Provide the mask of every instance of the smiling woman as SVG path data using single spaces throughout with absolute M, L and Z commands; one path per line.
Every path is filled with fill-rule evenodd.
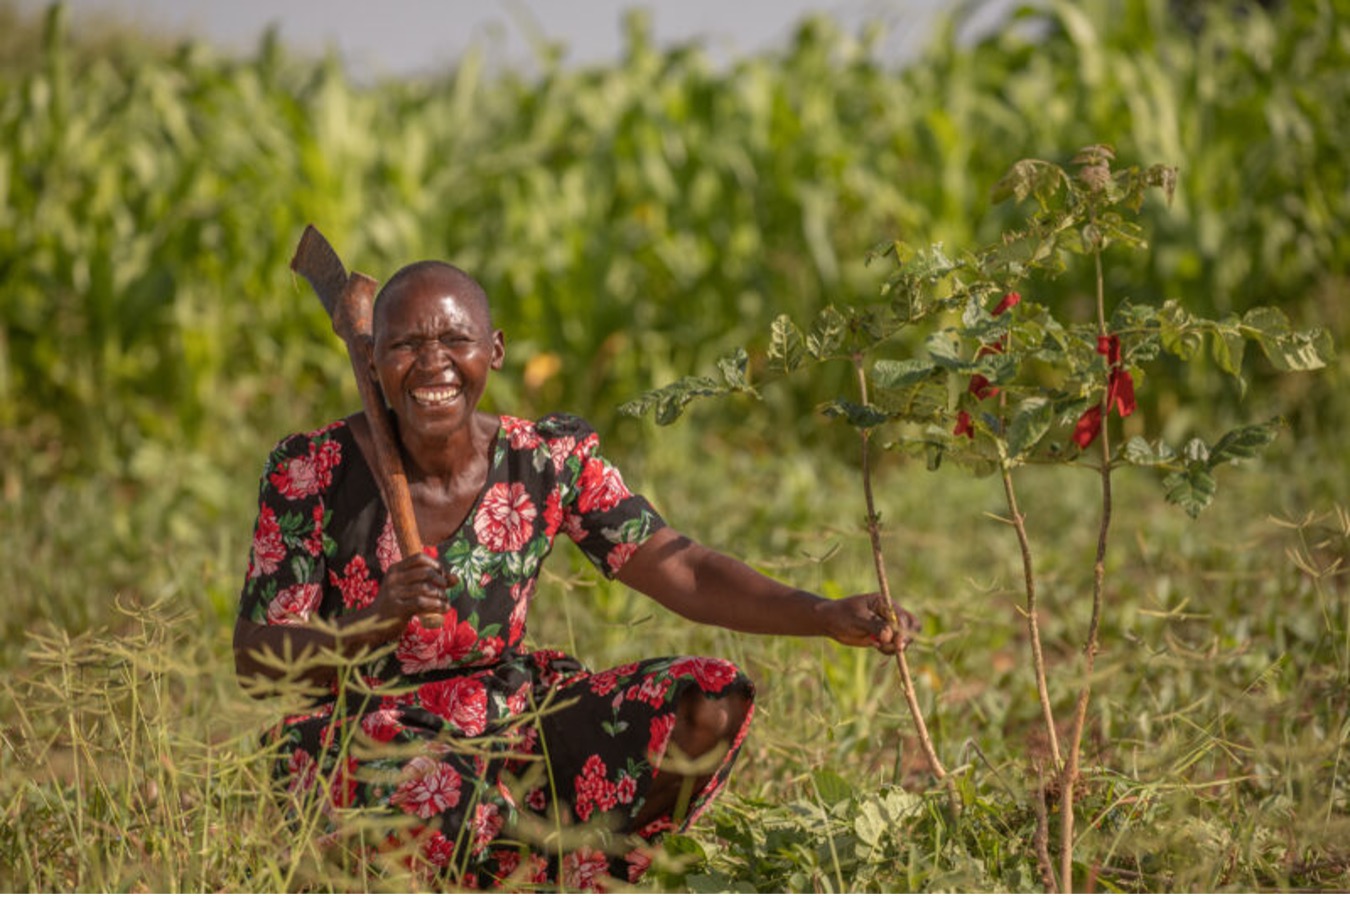
M 560 532 L 576 543 L 598 569 L 692 620 L 749 632 L 828 636 L 847 644 L 895 652 L 906 640 L 888 625 L 875 594 L 833 601 L 778 583 L 673 531 L 600 452 L 598 435 L 579 417 L 556 414 L 532 421 L 477 410 L 491 373 L 501 368 L 506 346 L 482 288 L 462 270 L 429 261 L 400 269 L 377 297 L 371 370 L 394 420 L 420 533 L 429 546 L 402 559 L 370 466 L 370 427 L 361 413 L 281 442 L 268 459 L 235 638 L 236 670 L 247 687 L 265 692 L 284 680 L 301 679 L 320 694 L 318 704 L 289 716 L 268 733 L 278 781 L 299 809 L 321 810 L 337 843 L 350 806 L 383 809 L 381 846 L 401 847 L 412 864 L 449 884 L 464 886 L 558 882 L 573 889 L 602 886 L 606 877 L 635 881 L 650 863 L 652 840 L 691 824 L 723 786 L 753 716 L 753 685 L 727 660 L 686 656 L 650 659 L 594 674 L 560 651 L 525 647 L 526 618 L 540 569 Z

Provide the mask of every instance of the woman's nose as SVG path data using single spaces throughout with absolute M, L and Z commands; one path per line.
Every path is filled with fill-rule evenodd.
M 416 360 L 417 365 L 422 368 L 439 368 L 444 364 L 443 360 L 449 357 L 448 349 L 438 340 L 422 341 L 417 347 Z

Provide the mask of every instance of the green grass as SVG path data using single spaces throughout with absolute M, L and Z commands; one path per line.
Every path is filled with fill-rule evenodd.
M 651 882 L 675 890 L 1039 889 L 1031 846 L 1035 826 L 1033 761 L 1039 720 L 1018 611 L 1016 552 L 1010 530 L 983 513 L 999 511 L 995 482 L 895 464 L 880 473 L 893 584 L 924 621 L 924 634 L 909 655 L 941 757 L 954 772 L 965 806 L 955 819 L 924 769 L 891 666 L 879 656 L 818 641 L 738 635 L 692 626 L 586 570 L 573 550 L 560 548 L 535 606 L 531 640 L 567 648 L 597 667 L 645 655 L 690 651 L 720 654 L 743 663 L 759 683 L 759 712 L 727 797 L 688 837 L 672 841 Z M 1086 792 L 1079 800 L 1078 883 L 1125 890 L 1346 889 L 1350 819 L 1347 678 L 1350 674 L 1345 575 L 1325 570 L 1350 550 L 1350 523 L 1332 495 L 1311 496 L 1278 460 L 1227 474 L 1219 500 L 1197 523 L 1164 506 L 1147 477 L 1120 477 L 1107 616 L 1085 757 Z M 0 775 L 0 888 L 15 890 L 405 889 L 422 887 L 399 872 L 338 866 L 290 834 L 267 794 L 255 736 L 280 710 L 245 698 L 235 685 L 228 650 L 232 596 L 242 574 L 246 512 L 180 539 L 172 517 L 138 523 L 159 551 L 120 561 L 117 541 L 87 542 L 97 530 L 78 515 L 57 516 L 72 529 L 54 552 L 55 507 L 5 508 L 13 592 L 4 623 L 28 634 L 6 660 Z M 662 431 L 634 476 L 680 527 L 785 579 L 834 594 L 870 588 L 858 492 L 846 467 L 736 452 L 693 426 Z M 1074 692 L 1073 663 L 1085 624 L 1093 531 L 1074 516 L 1096 489 L 1091 475 L 1065 487 L 1033 472 L 1023 488 L 1033 538 L 1044 546 L 1044 631 L 1057 709 L 1066 710 Z M 682 462 L 696 448 L 705 456 L 695 473 Z M 143 567 L 140 584 L 121 564 Z

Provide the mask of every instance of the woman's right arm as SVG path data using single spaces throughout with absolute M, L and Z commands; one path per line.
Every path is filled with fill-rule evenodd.
M 439 616 L 449 609 L 444 594 L 452 583 L 438 563 L 423 553 L 394 563 L 385 574 L 375 600 L 367 608 L 344 615 L 334 627 L 320 628 L 304 623 L 261 623 L 242 616 L 237 620 L 233 640 L 236 674 L 243 688 L 255 694 L 268 692 L 273 685 L 288 681 L 321 687 L 330 687 L 337 675 L 337 658 L 348 659 L 397 639 L 414 615 Z

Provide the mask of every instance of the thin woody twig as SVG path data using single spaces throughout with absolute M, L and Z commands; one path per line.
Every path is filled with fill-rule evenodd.
M 1035 768 L 1037 778 L 1034 793 L 1034 803 L 1037 823 L 1033 839 L 1033 846 L 1036 854 L 1037 868 L 1047 893 L 1060 892 L 1049 850 L 1048 811 L 1045 799 L 1043 770 L 1040 761 L 1036 761 Z
M 867 525 L 879 590 L 883 598 L 884 613 L 893 630 L 898 634 L 902 628 L 895 614 L 881 545 L 879 518 L 876 512 L 870 473 L 870 432 L 864 428 L 861 432 L 861 461 L 863 485 L 867 512 Z M 935 750 L 921 710 L 903 649 L 895 653 L 896 662 L 904 696 L 912 717 L 923 753 L 934 775 L 941 781 L 945 781 L 948 775 Z M 858 379 L 861 401 L 867 404 L 867 385 L 860 355 L 854 355 L 854 364 Z
M 1083 648 L 1083 678 L 1075 709 L 1067 758 L 1061 777 L 1061 881 L 1064 892 L 1072 892 L 1072 850 L 1074 839 L 1074 810 L 1073 791 L 1078 778 L 1082 736 L 1085 726 L 1091 692 L 1091 682 L 1098 646 L 1098 636 L 1104 595 L 1105 560 L 1112 509 L 1111 475 L 1109 431 L 1106 425 L 1108 407 L 1105 392 L 1101 401 L 1102 424 L 1100 438 L 1101 517 L 1094 565 L 1092 609 L 1086 641 Z M 1107 333 L 1104 306 L 1104 283 L 1100 248 L 1095 252 L 1098 326 L 1099 336 Z

